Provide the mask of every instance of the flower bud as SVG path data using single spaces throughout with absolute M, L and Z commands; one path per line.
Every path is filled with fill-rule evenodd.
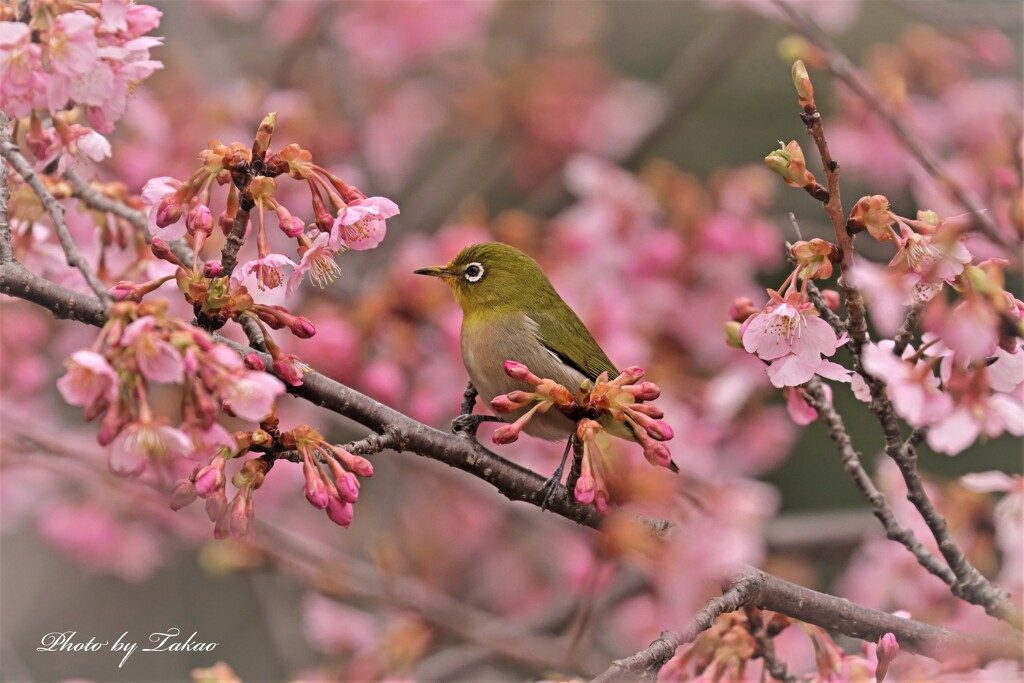
M 594 478 L 590 473 L 583 473 L 577 480 L 574 490 L 574 497 L 580 503 L 586 505 L 592 504 L 594 500 L 596 486 Z
M 312 337 L 316 334 L 316 330 L 310 320 L 300 316 L 296 316 L 291 322 L 289 327 L 293 335 L 301 339 L 308 339 Z
M 215 278 L 220 276 L 223 272 L 223 266 L 219 260 L 212 260 L 205 263 L 202 270 L 203 276 L 209 278 Z
M 325 509 L 328 504 L 329 494 L 328 490 L 321 477 L 318 469 L 308 457 L 303 459 L 303 472 L 305 481 L 304 490 L 305 496 L 312 506 L 318 509 Z
M 302 220 L 291 214 L 281 217 L 279 224 L 280 229 L 290 238 L 295 238 L 304 232 L 305 226 Z
M 186 226 L 188 234 L 195 236 L 198 234 L 207 235 L 211 234 L 213 229 L 213 221 L 212 214 L 208 206 L 204 204 L 196 204 L 188 213 L 186 219 Z
M 181 217 L 184 209 L 182 198 L 178 192 L 172 192 L 163 196 L 158 204 L 156 220 L 156 227 L 165 228 L 177 222 Z
M 520 430 L 513 425 L 504 425 L 495 430 L 492 436 L 492 441 L 498 445 L 503 445 L 514 442 L 518 439 Z
M 804 154 L 798 143 L 794 140 L 785 145 L 780 142 L 781 149 L 772 151 L 764 160 L 769 169 L 781 176 L 788 185 L 795 187 L 805 187 L 814 183 L 816 178 L 807 170 Z
M 623 388 L 637 399 L 647 401 L 653 401 L 660 397 L 660 387 L 656 384 L 650 381 L 646 381 L 639 384 L 629 385 Z
M 225 512 L 227 508 L 227 500 L 226 495 L 223 490 L 218 490 L 206 499 L 205 510 L 209 520 L 213 522 L 218 522 L 225 517 Z
M 176 480 L 170 499 L 170 508 L 175 511 L 179 510 L 192 503 L 197 497 L 197 493 L 195 487 L 188 478 Z
M 111 287 L 108 291 L 115 301 L 121 301 L 127 299 L 135 299 L 138 286 L 134 282 L 123 280 L 116 283 L 114 287 Z
M 876 647 L 876 657 L 878 662 L 875 675 L 876 681 L 880 683 L 883 681 L 889 666 L 899 652 L 900 648 L 894 634 L 890 632 L 885 634 L 880 638 Z
M 360 485 L 355 475 L 350 472 L 343 472 L 336 480 L 336 484 L 340 495 L 343 500 L 353 503 L 358 502 Z
M 838 311 L 841 301 L 840 295 L 836 290 L 830 289 L 825 289 L 821 291 L 822 296 L 830 310 L 834 312 Z
M 354 511 L 352 503 L 345 501 L 333 496 L 329 498 L 326 510 L 329 519 L 340 526 L 347 528 L 350 524 L 352 520 Z
M 511 399 L 509 395 L 500 395 L 492 399 L 490 403 L 491 408 L 497 413 L 508 413 L 518 409 L 521 405 Z
M 278 358 L 273 361 L 272 366 L 273 371 L 280 379 L 293 386 L 301 386 L 303 383 L 303 373 L 299 366 L 290 358 Z
M 814 101 L 813 88 L 805 65 L 803 61 L 798 59 L 794 63 L 792 69 L 792 79 L 798 95 L 798 101 L 801 107 L 814 107 L 815 103 Z
M 756 307 L 751 299 L 747 297 L 738 297 L 734 299 L 729 311 L 730 318 L 735 321 L 741 323 L 751 316 L 761 311 Z
M 243 360 L 244 365 L 253 370 L 264 372 L 266 368 L 265 363 L 259 354 L 253 352 L 246 355 Z
M 224 462 L 223 458 L 217 457 L 208 465 L 203 467 L 196 473 L 195 480 L 195 489 L 198 496 L 203 498 L 207 498 L 217 491 L 223 489 L 224 479 Z
M 882 241 L 890 241 L 894 238 L 890 227 L 893 223 L 893 219 L 889 210 L 889 201 L 885 196 L 881 195 L 861 197 L 852 208 L 847 226 L 847 230 L 851 235 L 866 229 L 875 240 Z
M 267 115 L 260 124 L 254 142 L 252 150 L 253 157 L 261 159 L 266 155 L 276 123 L 277 117 L 277 112 L 272 112 Z
M 226 513 L 229 521 L 230 529 L 230 535 L 235 538 L 243 538 L 251 535 L 254 516 L 254 505 L 251 497 L 240 492 L 232 501 Z

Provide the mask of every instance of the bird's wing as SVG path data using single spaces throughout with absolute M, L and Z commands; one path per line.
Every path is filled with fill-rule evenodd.
M 542 345 L 566 364 L 574 368 L 589 379 L 594 380 L 603 372 L 608 372 L 610 378 L 616 377 L 619 373 L 582 322 L 566 305 L 565 310 L 569 315 L 561 315 L 558 320 L 549 312 L 536 310 L 528 312 L 528 316 L 536 323 L 538 337 Z

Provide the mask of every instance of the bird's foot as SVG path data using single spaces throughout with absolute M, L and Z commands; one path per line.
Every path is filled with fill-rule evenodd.
M 474 414 L 465 413 L 458 416 L 452 420 L 451 429 L 452 433 L 470 439 L 476 439 L 476 433 L 481 423 L 488 422 L 493 422 L 502 421 L 498 417 L 490 415 Z
M 540 505 L 541 510 L 547 510 L 552 499 L 556 492 L 560 487 L 561 471 L 558 471 L 544 483 L 540 490 L 542 494 Z

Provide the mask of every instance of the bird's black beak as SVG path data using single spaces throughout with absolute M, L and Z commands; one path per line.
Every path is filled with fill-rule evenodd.
M 415 270 L 414 273 L 417 274 L 443 278 L 451 278 L 457 276 L 446 266 L 435 266 Z

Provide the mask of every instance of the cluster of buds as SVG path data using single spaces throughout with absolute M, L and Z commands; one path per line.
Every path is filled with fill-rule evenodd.
M 275 398 L 286 390 L 282 382 L 267 374 L 246 368 L 238 354 L 225 345 L 214 343 L 206 333 L 166 314 L 166 302 L 121 302 L 111 308 L 108 321 L 90 349 L 77 351 L 66 360 L 67 372 L 58 382 L 58 388 L 67 403 L 82 407 L 87 420 L 100 418 L 99 444 L 111 447 L 109 463 L 112 471 L 125 476 L 138 476 L 149 463 L 170 468 L 176 458 L 185 457 L 202 458 L 223 445 L 234 445 L 234 439 L 216 420 L 221 411 L 251 422 L 260 422 L 273 410 Z M 167 418 L 155 416 L 149 402 L 150 384 L 178 384 L 183 387 L 181 408 L 182 424 L 173 428 Z
M 276 114 L 271 113 L 263 120 L 251 150 L 240 143 L 225 145 L 215 140 L 199 155 L 203 165 L 185 182 L 169 177 L 154 178 L 147 183 L 143 196 L 150 208 L 149 217 L 151 231 L 168 241 L 189 234 L 198 253 L 213 227 L 210 193 L 214 184 L 229 185 L 225 208 L 219 215 L 218 224 L 226 236 L 239 231 L 235 223 L 246 220 L 255 209 L 257 257 L 225 275 L 224 289 L 237 288 L 243 279 L 254 273 L 259 289 L 275 289 L 287 283 L 287 293 L 292 293 L 307 275 L 314 284 L 324 288 L 341 273 L 334 256 L 348 250 L 365 250 L 377 247 L 386 235 L 386 220 L 400 213 L 397 204 L 383 197 L 370 197 L 313 162 L 310 152 L 293 143 L 276 153 L 268 147 L 276 124 Z M 308 226 L 277 199 L 277 178 L 283 176 L 305 182 L 309 190 L 314 221 Z M 286 239 L 295 240 L 298 263 L 287 255 L 273 250 L 267 228 L 268 213 L 276 214 L 278 227 Z
M 340 526 L 348 527 L 353 517 L 353 504 L 358 501 L 360 486 L 358 477 L 373 477 L 373 468 L 368 460 L 352 453 L 340 446 L 328 443 L 319 432 L 309 426 L 303 425 L 282 434 L 280 441 L 283 447 L 298 452 L 301 458 L 305 483 L 304 490 L 307 501 L 314 507 L 325 511 L 329 519 Z
M 512 423 L 498 428 L 492 437 L 495 443 L 504 444 L 514 442 L 532 418 L 555 408 L 577 423 L 576 437 L 583 447 L 581 473 L 574 490 L 575 497 L 581 503 L 594 505 L 602 512 L 607 512 L 611 498 L 608 473 L 608 459 L 609 433 L 634 438 L 642 447 L 645 458 L 653 465 L 676 469 L 665 442 L 673 438 L 673 430 L 661 419 L 665 416 L 661 410 L 645 402 L 657 399 L 661 391 L 653 382 L 640 382 L 645 372 L 639 367 L 630 367 L 611 380 L 605 371 L 593 383 L 586 381 L 574 395 L 564 386 L 552 380 L 537 376 L 524 364 L 509 360 L 504 363 L 504 371 L 511 378 L 533 386 L 533 391 L 516 391 L 495 397 L 491 402 L 492 409 L 501 415 L 529 408 Z
M 304 493 L 311 505 L 326 512 L 329 519 L 344 528 L 350 525 L 360 489 L 359 477 L 373 476 L 373 468 L 369 461 L 325 440 L 316 430 L 307 425 L 300 425 L 286 432 L 279 432 L 277 418 L 272 415 L 261 423 L 261 428 L 250 432 L 235 432 L 232 445 L 220 447 L 205 465 L 196 465 L 189 476 L 176 481 L 170 505 L 176 511 L 199 498 L 204 499 L 207 516 L 214 524 L 215 538 L 245 538 L 253 534 L 254 507 L 253 492 L 261 487 L 269 470 L 277 459 L 286 458 L 301 461 L 305 480 Z M 225 472 L 228 462 L 251 454 L 259 455 L 244 461 L 239 470 L 230 480 L 235 489 L 234 497 L 229 500 L 226 492 L 227 476 Z

